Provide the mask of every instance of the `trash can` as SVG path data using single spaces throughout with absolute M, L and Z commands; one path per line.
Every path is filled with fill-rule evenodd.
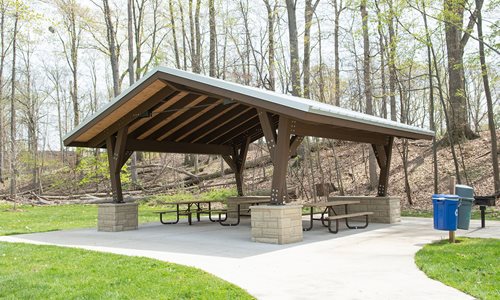
M 434 194 L 432 197 L 433 204 L 434 222 L 434 229 L 441 230 L 450 231 L 454 231 L 457 229 L 459 198 L 459 196 L 455 195 L 438 194 Z
M 469 186 L 465 185 L 455 185 L 455 192 L 459 197 L 460 204 L 458 210 L 458 219 L 457 228 L 460 229 L 468 230 L 470 223 L 472 206 L 474 201 L 473 192 L 473 188 Z

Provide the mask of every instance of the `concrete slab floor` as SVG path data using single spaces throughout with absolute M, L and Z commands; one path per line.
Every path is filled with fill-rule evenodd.
M 345 299 L 473 299 L 466 294 L 426 277 L 414 264 L 414 255 L 425 243 L 448 238 L 448 232 L 432 230 L 432 219 L 420 218 L 404 218 L 400 224 L 371 224 L 365 229 L 353 230 L 343 229 L 337 234 L 331 234 L 317 222 L 311 232 L 305 232 L 303 242 L 286 245 L 276 245 L 251 242 L 249 219 L 243 220 L 241 225 L 236 227 L 224 227 L 205 221 L 188 226 L 185 222 L 174 225 L 148 224 L 139 226 L 139 230 L 113 233 L 99 232 L 94 229 L 83 229 L 0 237 L 0 241 L 50 244 L 88 249 L 134 256 L 143 256 L 200 268 L 243 288 L 258 299 L 313 299 L 323 297 Z M 480 222 L 473 220 L 469 231 L 457 230 L 457 236 L 489 237 L 500 238 L 500 222 L 487 221 L 485 229 L 480 229 Z

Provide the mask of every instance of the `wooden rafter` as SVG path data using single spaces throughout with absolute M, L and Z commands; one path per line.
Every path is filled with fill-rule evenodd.
M 171 98 L 167 100 L 152 111 L 152 115 L 156 115 L 164 111 L 170 107 L 175 104 L 189 94 L 189 92 L 185 91 L 180 91 L 175 95 Z M 144 124 L 150 120 L 147 118 L 143 118 L 138 120 L 129 126 L 129 133 L 133 132 Z
M 197 131 L 205 127 L 212 122 L 222 116 L 230 112 L 236 111 L 236 108 L 243 109 L 243 106 L 236 105 L 226 105 L 217 107 L 192 122 L 189 127 L 186 127 L 184 131 L 183 128 L 173 135 L 172 139 L 175 141 L 182 141 Z
M 152 134 L 166 124 L 167 124 L 172 120 L 176 118 L 182 114 L 186 111 L 196 106 L 203 101 L 209 97 L 205 95 L 201 95 L 191 102 L 190 105 L 181 109 L 176 111 L 168 117 L 164 119 L 145 132 L 138 136 L 137 138 L 141 140 L 146 138 Z
M 235 120 L 242 120 L 239 117 L 243 115 L 246 116 L 245 112 L 246 113 L 248 112 L 253 108 L 249 107 L 236 114 L 233 114 L 229 116 L 220 122 L 216 124 L 215 124 L 208 130 L 207 130 L 202 134 L 196 137 L 192 142 L 202 141 L 207 139 L 210 140 L 212 135 L 210 135 L 211 133 L 220 129 L 221 127 L 225 129 L 224 125 L 229 124 L 227 123 L 231 124 L 236 123 L 232 121 Z M 208 135 L 208 138 L 204 138 L 207 137 Z
M 231 140 L 237 136 L 238 136 L 244 133 L 247 129 L 247 128 L 253 126 L 250 124 L 252 124 L 256 123 L 258 119 L 255 115 L 254 117 L 242 118 L 241 122 L 236 123 L 236 122 L 237 121 L 233 122 L 237 124 L 231 129 L 227 128 L 228 131 L 223 130 L 219 130 L 217 135 L 212 135 L 210 140 L 207 140 L 208 143 L 212 143 L 217 144 L 221 142 L 219 141 L 226 140 Z
M 106 128 L 88 142 L 90 147 L 96 147 L 104 143 L 107 137 L 115 133 L 120 129 L 128 125 L 139 117 L 143 113 L 147 111 L 156 105 L 160 101 L 166 99 L 176 92 L 167 87 L 165 87 L 159 91 L 150 98 L 139 105 L 124 116 L 116 121 L 111 125 Z
M 212 109 L 216 106 L 222 103 L 222 100 L 217 100 L 217 101 L 210 105 L 206 107 L 197 113 L 188 118 L 184 120 L 178 125 L 168 131 L 160 136 L 160 137 L 156 140 L 161 141 L 165 139 L 172 134 L 184 126 L 185 126 L 192 122 L 192 121 L 206 113 Z

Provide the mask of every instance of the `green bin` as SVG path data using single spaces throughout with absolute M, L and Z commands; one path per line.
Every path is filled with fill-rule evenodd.
M 457 228 L 460 229 L 468 230 L 470 223 L 472 206 L 474 201 L 473 194 L 473 188 L 469 186 L 463 185 L 455 185 L 455 192 L 459 197 L 460 203 L 458 209 L 458 221 Z

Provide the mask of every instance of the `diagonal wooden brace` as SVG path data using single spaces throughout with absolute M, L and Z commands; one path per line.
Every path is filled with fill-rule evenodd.
M 116 137 L 113 135 L 106 137 L 106 147 L 107 149 L 111 183 L 113 195 L 113 201 L 117 203 L 123 202 L 122 186 L 121 185 L 120 173 L 123 166 L 132 153 L 131 151 L 126 151 L 126 145 L 128 126 L 123 127 L 125 128 L 120 129 L 117 133 Z
M 394 137 L 388 137 L 387 144 L 381 145 L 371 144 L 378 163 L 380 170 L 378 190 L 378 196 L 383 197 L 387 195 L 387 190 L 389 175 L 392 153 L 392 149 Z

